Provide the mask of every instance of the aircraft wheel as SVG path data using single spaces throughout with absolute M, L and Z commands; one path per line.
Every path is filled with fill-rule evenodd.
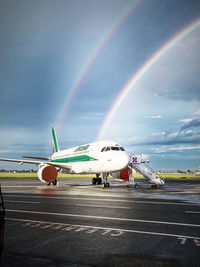
M 136 190 L 138 188 L 138 184 L 136 182 L 135 187 Z
M 97 178 L 97 182 L 98 184 L 102 184 L 102 179 L 101 178 Z
M 92 179 L 92 184 L 95 185 L 97 184 L 97 179 L 95 178 Z
M 106 187 L 110 187 L 110 185 L 107 181 L 106 186 Z
M 104 189 L 105 185 L 105 183 L 102 183 L 102 189 Z

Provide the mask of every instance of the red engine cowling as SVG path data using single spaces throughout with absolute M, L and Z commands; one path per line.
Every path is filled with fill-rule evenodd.
M 37 172 L 38 176 L 38 177 L 42 182 L 49 183 L 53 182 L 57 177 L 58 173 L 56 168 L 54 166 L 48 165 L 44 165 L 40 167 L 39 166 L 38 173 Z
M 127 168 L 122 170 L 118 172 L 116 172 L 112 174 L 113 178 L 118 179 L 120 179 L 124 181 L 129 181 L 129 179 L 132 174 L 132 169 L 128 167 Z

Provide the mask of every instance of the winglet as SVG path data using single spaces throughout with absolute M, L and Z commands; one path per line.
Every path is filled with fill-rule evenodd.
M 52 131 L 53 145 L 53 153 L 54 153 L 59 151 L 58 140 L 57 142 L 56 132 L 54 127 L 52 127 Z

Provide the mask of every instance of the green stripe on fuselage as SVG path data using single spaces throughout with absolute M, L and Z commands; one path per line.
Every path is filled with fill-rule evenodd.
M 54 159 L 51 160 L 51 162 L 60 163 L 67 163 L 80 162 L 89 161 L 93 161 L 98 160 L 87 155 L 81 155 L 79 156 L 69 157 Z

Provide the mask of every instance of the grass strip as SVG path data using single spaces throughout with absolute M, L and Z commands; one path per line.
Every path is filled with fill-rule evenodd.
M 200 176 L 196 176 L 198 175 L 194 173 L 190 174 L 180 173 L 161 173 L 163 174 L 158 174 L 158 177 L 166 179 L 200 179 Z M 33 173 L 27 172 L 15 172 L 17 173 L 11 172 L 0 172 L 0 177 L 11 178 L 32 178 L 37 177 L 37 172 L 31 172 Z M 76 174 L 72 175 L 72 174 L 59 173 L 57 177 L 68 178 L 76 177 L 81 178 L 88 178 L 95 177 L 95 174 L 85 174 L 87 175 Z M 145 178 L 140 174 L 136 174 L 135 173 L 134 178 Z

